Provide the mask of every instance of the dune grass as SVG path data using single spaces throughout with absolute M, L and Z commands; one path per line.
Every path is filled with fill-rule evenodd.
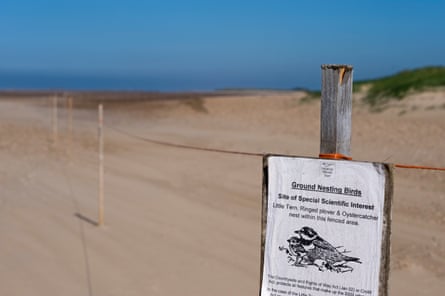
M 401 100 L 410 92 L 418 92 L 430 88 L 445 86 L 445 67 L 425 67 L 425 68 L 403 71 L 391 76 L 386 77 L 374 80 L 364 81 L 360 81 L 356 83 L 355 88 L 356 90 L 365 84 L 370 84 L 370 87 L 364 99 L 364 101 L 373 107 L 386 103 L 392 99 Z
M 394 75 L 376 79 L 358 81 L 353 83 L 353 92 L 360 91 L 364 85 L 369 85 L 369 87 L 363 101 L 372 107 L 377 109 L 389 101 L 394 99 L 399 100 L 403 99 L 408 94 L 412 92 L 418 92 L 427 89 L 438 87 L 445 87 L 445 67 L 441 66 L 435 66 L 433 67 L 428 67 L 411 70 L 402 71 Z M 303 99 L 305 102 L 320 98 L 320 91 L 307 91 L 307 96 Z
M 306 103 L 310 102 L 314 100 L 319 100 L 321 97 L 321 91 L 303 90 L 306 92 L 306 96 L 301 100 L 302 103 Z

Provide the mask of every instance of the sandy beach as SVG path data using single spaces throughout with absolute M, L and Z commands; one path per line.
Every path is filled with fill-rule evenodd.
M 3 96 L 0 100 L 0 279 L 0 295 L 117 295 L 259 295 L 262 161 L 258 156 L 234 155 L 174 148 L 145 142 L 119 132 L 124 131 L 134 135 L 187 145 L 249 152 L 285 154 L 316 157 L 319 151 L 320 102 L 316 100 L 304 102 L 304 92 L 253 92 L 241 94 L 203 96 L 181 99 L 179 95 L 167 100 L 104 101 L 105 123 L 105 225 L 97 228 L 97 104 L 74 98 L 71 128 L 65 99 L 59 98 L 57 139 L 52 133 L 51 97 L 11 98 Z M 441 295 L 445 286 L 445 172 L 396 169 L 392 232 L 390 295 Z M 372 112 L 361 102 L 359 94 L 354 98 L 352 144 L 352 157 L 357 160 L 445 167 L 445 91 L 427 91 L 393 103 L 384 111 Z

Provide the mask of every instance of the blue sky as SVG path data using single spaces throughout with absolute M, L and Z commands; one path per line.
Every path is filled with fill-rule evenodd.
M 50 79 L 55 76 L 109 78 L 113 81 L 123 81 L 122 88 L 132 88 L 131 81 L 137 81 L 137 88 L 146 83 L 148 88 L 173 89 L 209 89 L 227 87 L 255 87 L 288 88 L 297 87 L 320 88 L 320 65 L 326 63 L 345 63 L 354 65 L 355 79 L 373 78 L 394 73 L 401 70 L 429 65 L 445 65 L 445 1 L 322 1 L 312 0 L 238 1 L 226 0 L 222 1 L 170 0 L 147 1 L 81 0 L 74 1 L 2 0 L 0 6 L 0 71 L 3 77 L 9 73 L 16 75 L 42 75 Z

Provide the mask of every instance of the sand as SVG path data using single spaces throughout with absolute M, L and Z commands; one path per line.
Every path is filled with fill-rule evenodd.
M 84 106 L 73 111 L 73 124 L 71 132 L 64 102 L 60 100 L 58 139 L 53 141 L 50 98 L 0 99 L 0 280 L 0 295 L 257 295 L 259 286 L 262 161 L 260 157 L 233 155 L 180 149 L 152 144 L 128 137 L 110 128 L 116 127 L 136 135 L 184 144 L 252 152 L 317 156 L 319 148 L 319 102 L 302 103 L 303 92 L 266 93 L 193 99 L 105 104 L 105 226 L 97 228 L 97 109 Z M 445 172 L 396 170 L 395 175 L 390 295 L 441 295 L 445 286 Z M 393 105 L 378 113 L 370 112 L 358 99 L 354 100 L 352 155 L 356 160 L 381 161 L 445 167 L 445 92 L 425 92 Z

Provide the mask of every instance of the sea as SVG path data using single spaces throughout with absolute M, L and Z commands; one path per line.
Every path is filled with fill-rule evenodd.
M 92 91 L 155 91 L 168 92 L 191 91 L 209 91 L 225 89 L 255 89 L 288 90 L 293 89 L 292 84 L 284 82 L 276 78 L 270 81 L 264 79 L 260 80 L 250 79 L 220 79 L 213 77 L 170 76 L 138 75 L 97 75 L 46 73 L 29 73 L 2 71 L 0 69 L 0 91 L 29 90 L 43 90 Z
M 193 90 L 194 88 L 205 91 L 208 90 L 205 86 L 194 83 L 187 83 L 187 81 L 182 82 L 174 79 L 161 79 L 154 77 L 147 76 L 109 75 L 89 75 L 67 74 L 31 73 L 12 73 L 0 72 L 0 90 L 73 90 L 100 91 L 98 90 L 117 91 L 172 91 Z

